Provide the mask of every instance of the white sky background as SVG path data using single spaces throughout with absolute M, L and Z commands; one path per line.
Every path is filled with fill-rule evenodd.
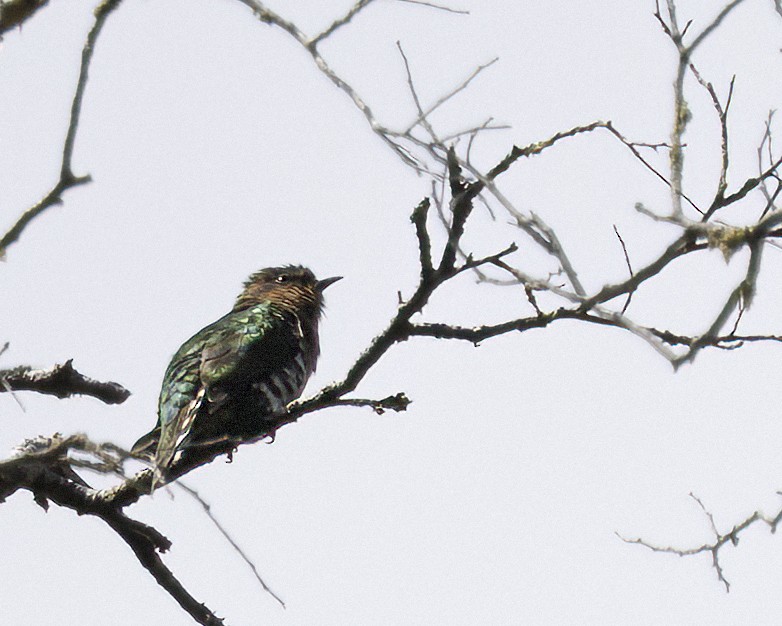
M 687 494 L 700 495 L 723 531 L 756 509 L 776 510 L 782 481 L 778 395 L 779 344 L 754 345 L 732 352 L 708 350 L 677 374 L 647 344 L 621 331 L 560 321 L 547 329 L 471 344 L 421 339 L 393 348 L 363 382 L 356 395 L 376 398 L 404 390 L 414 401 L 407 413 L 376 416 L 366 409 L 325 410 L 281 430 L 275 444 L 244 447 L 231 465 L 218 461 L 187 476 L 288 605 L 281 610 L 189 497 L 161 492 L 130 508 L 129 515 L 155 526 L 175 544 L 165 560 L 194 596 L 232 624 L 775 624 L 782 608 L 782 543 L 761 526 L 721 553 L 730 594 L 718 583 L 709 556 L 682 559 L 623 544 L 613 532 L 689 548 L 711 539 L 708 521 Z M 123 383 L 134 393 L 121 407 L 20 393 L 26 412 L 7 394 L 0 395 L 0 448 L 7 451 L 30 435 L 80 431 L 127 446 L 153 425 L 160 382 L 169 357 L 188 336 L 227 311 L 247 274 L 263 266 L 301 261 L 322 276 L 345 275 L 328 293 L 320 365 L 309 391 L 339 378 L 395 311 L 398 290 L 409 296 L 417 278 L 417 247 L 408 215 L 429 189 L 376 138 L 351 102 L 318 73 L 309 56 L 283 32 L 261 24 L 238 2 L 126 0 L 107 22 L 95 51 L 74 158 L 75 174 L 91 173 L 94 183 L 71 191 L 27 230 L 0 267 L 0 341 L 12 343 L 0 364 L 48 366 L 70 358 L 87 375 Z M 501 60 L 432 119 L 445 133 L 481 123 L 490 115 L 513 130 L 483 134 L 473 156 L 488 168 L 512 148 L 597 119 L 610 119 L 633 141 L 659 142 L 669 138 L 675 55 L 653 16 L 653 1 L 463 1 L 452 5 L 472 12 L 464 17 L 399 2 L 376 2 L 322 47 L 324 56 L 365 98 L 383 123 L 400 127 L 415 118 L 396 41 L 405 47 L 424 103 L 430 103 L 496 55 Z M 101 522 L 54 506 L 46 514 L 22 491 L 0 507 L 0 622 L 11 624 L 188 624 L 189 618 L 140 566 L 124 543 Z M 501 176 L 501 187 L 520 209 L 537 211 L 555 228 L 588 289 L 625 277 L 626 267 L 611 224 L 619 227 L 636 267 L 653 258 L 675 235 L 632 209 L 637 201 L 663 214 L 671 206 L 667 189 L 606 132 L 568 140 Z M 82 44 L 92 22 L 93 2 L 52 2 L 0 47 L 0 232 L 55 183 Z M 732 74 L 738 74 L 732 110 L 732 189 L 752 174 L 766 114 L 782 102 L 782 22 L 770 0 L 748 0 L 695 55 L 700 70 L 724 97 Z M 630 312 L 636 320 L 680 332 L 702 332 L 745 269 L 746 254 L 726 264 L 717 250 L 680 261 L 634 297 Z M 478 285 L 467 275 L 435 296 L 423 319 L 468 324 L 495 322 L 530 313 L 521 291 Z M 688 78 L 688 97 L 695 117 L 687 132 L 686 191 L 707 204 L 718 182 L 719 128 L 707 94 Z M 541 274 L 548 268 L 523 234 L 478 208 L 464 241 L 479 256 L 518 242 L 517 264 Z M 782 333 L 782 251 L 767 249 L 756 302 L 743 323 L 743 332 Z M 353 3 L 308 1 L 271 5 L 310 34 L 319 31 Z M 680 19 L 698 30 L 718 12 L 722 1 L 680 1 Z

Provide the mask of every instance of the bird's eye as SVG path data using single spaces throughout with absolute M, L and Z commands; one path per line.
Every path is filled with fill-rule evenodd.
M 285 274 L 278 275 L 275 279 L 277 283 L 284 283 L 288 281 L 289 277 Z

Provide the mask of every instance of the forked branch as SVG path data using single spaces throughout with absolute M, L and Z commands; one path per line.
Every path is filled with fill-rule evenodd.
M 71 165 L 73 150 L 81 113 L 82 102 L 88 79 L 89 69 L 98 37 L 110 13 L 116 9 L 122 0 L 103 0 L 95 10 L 95 20 L 83 48 L 79 76 L 71 106 L 70 116 L 63 148 L 59 180 L 42 199 L 23 213 L 12 226 L 0 239 L 0 259 L 3 259 L 9 246 L 16 242 L 30 223 L 48 209 L 55 205 L 63 203 L 61 197 L 64 192 L 74 187 L 88 183 L 91 179 L 89 175 L 77 176 L 73 173 Z

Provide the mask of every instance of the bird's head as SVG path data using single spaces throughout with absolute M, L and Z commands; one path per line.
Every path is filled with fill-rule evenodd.
M 233 309 L 236 311 L 245 309 L 256 304 L 270 302 L 286 309 L 296 311 L 310 309 L 314 312 L 319 313 L 323 305 L 323 290 L 343 277 L 334 277 L 318 280 L 310 269 L 300 266 L 287 266 L 266 268 L 253 273 L 244 284 L 244 289 L 237 299 Z

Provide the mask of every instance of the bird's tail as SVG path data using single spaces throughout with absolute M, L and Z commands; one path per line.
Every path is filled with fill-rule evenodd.
M 154 459 L 160 436 L 160 427 L 158 426 L 151 431 L 138 439 L 131 449 L 131 455 L 148 460 Z

